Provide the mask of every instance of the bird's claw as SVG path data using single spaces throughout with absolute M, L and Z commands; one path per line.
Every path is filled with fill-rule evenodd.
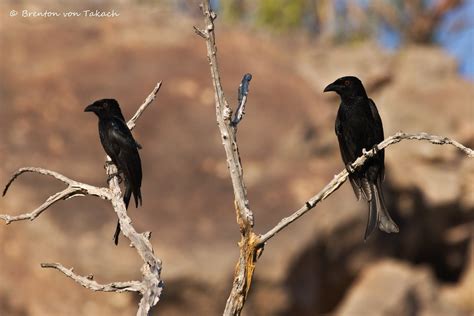
M 113 162 L 109 160 L 106 160 L 104 164 L 104 169 L 106 169 L 110 166 L 113 165 Z
M 107 179 L 107 183 L 108 183 L 115 177 L 117 177 L 119 184 L 122 183 L 122 179 L 118 172 L 117 173 L 113 173 L 109 175 L 108 175 Z
M 355 169 L 353 168 L 351 163 L 350 163 L 346 165 L 346 170 L 351 174 L 355 172 Z
M 366 150 L 364 147 L 362 150 L 362 154 L 366 157 L 372 152 L 373 152 L 374 156 L 375 154 L 376 156 L 379 151 L 378 147 L 376 146 L 375 146 L 369 150 Z

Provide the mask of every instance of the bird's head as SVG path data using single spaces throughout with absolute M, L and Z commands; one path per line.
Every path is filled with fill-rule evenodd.
M 84 112 L 92 112 L 96 114 L 99 118 L 102 117 L 116 116 L 117 115 L 122 116 L 120 108 L 118 102 L 114 99 L 102 99 L 96 101 L 88 106 L 84 109 Z
M 338 79 L 332 83 L 327 86 L 324 90 L 324 92 L 334 91 L 343 98 L 358 97 L 367 97 L 366 92 L 362 83 L 357 77 L 353 76 L 346 76 Z

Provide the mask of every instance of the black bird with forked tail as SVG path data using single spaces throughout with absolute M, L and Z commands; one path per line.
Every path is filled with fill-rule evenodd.
M 132 193 L 134 197 L 136 207 L 142 204 L 141 190 L 142 172 L 140 156 L 137 150 L 142 148 L 135 140 L 123 116 L 118 103 L 115 99 L 101 99 L 86 107 L 84 111 L 96 113 L 99 119 L 99 132 L 100 140 L 105 151 L 112 161 L 118 167 L 118 172 L 122 174 L 124 178 L 125 193 L 123 199 L 126 207 L 128 208 Z M 114 237 L 114 241 L 117 246 L 118 238 L 120 231 L 120 224 L 118 221 Z
M 335 124 L 335 130 L 339 143 L 342 159 L 349 171 L 351 163 L 363 153 L 363 149 L 369 150 L 384 139 L 382 122 L 374 102 L 368 97 L 361 81 L 357 77 L 347 76 L 338 79 L 325 88 L 323 92 L 334 91 L 339 95 L 341 100 Z M 365 240 L 372 233 L 376 225 L 383 231 L 389 233 L 395 233 L 400 230 L 387 211 L 383 195 L 382 182 L 384 178 L 384 150 L 380 150 L 375 156 L 371 158 L 359 169 L 348 176 L 358 201 L 362 197 L 369 202 L 369 215 L 365 235 Z

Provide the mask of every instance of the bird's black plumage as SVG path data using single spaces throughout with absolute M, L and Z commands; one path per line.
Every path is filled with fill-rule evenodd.
M 142 204 L 141 190 L 142 174 L 141 161 L 138 151 L 141 147 L 134 139 L 130 130 L 128 127 L 122 114 L 118 102 L 114 99 L 103 99 L 97 101 L 85 108 L 85 112 L 93 112 L 99 117 L 99 134 L 102 145 L 106 153 L 111 159 L 113 163 L 117 166 L 119 173 L 123 174 L 124 180 L 125 191 L 123 199 L 127 209 L 133 193 L 136 207 Z M 118 244 L 118 236 L 120 232 L 120 225 L 118 221 L 114 237 L 115 244 Z
M 342 158 L 347 167 L 363 154 L 363 149 L 369 150 L 384 139 L 382 122 L 374 102 L 367 95 L 362 83 L 357 77 L 347 76 L 338 79 L 325 88 L 323 92 L 334 91 L 341 97 L 341 103 L 336 117 L 335 129 Z M 362 197 L 369 203 L 369 215 L 365 235 L 365 239 L 371 234 L 376 225 L 383 231 L 390 233 L 400 231 L 386 209 L 382 187 L 382 182 L 384 178 L 384 150 L 381 150 L 373 157 L 368 160 L 360 169 L 349 175 L 349 179 L 358 200 Z

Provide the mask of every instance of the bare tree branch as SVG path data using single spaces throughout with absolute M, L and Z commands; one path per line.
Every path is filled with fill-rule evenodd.
M 138 119 L 147 108 L 155 99 L 157 94 L 161 87 L 163 81 L 159 81 L 152 91 L 147 97 L 144 102 L 139 108 L 132 118 L 126 123 L 129 128 L 131 131 L 135 127 L 137 119 Z
M 206 43 L 208 53 L 208 57 L 211 67 L 211 74 L 215 90 L 216 114 L 218 124 L 221 135 L 223 145 L 228 159 L 227 160 L 231 175 L 234 193 L 239 214 L 242 220 L 241 226 L 253 227 L 253 214 L 249 208 L 246 189 L 243 179 L 243 171 L 240 163 L 240 159 L 237 145 L 235 128 L 230 123 L 230 119 L 232 115 L 232 111 L 225 98 L 219 75 L 217 62 L 214 30 L 214 26 L 213 22 L 217 15 L 209 8 L 208 1 L 201 7 L 205 18 L 206 30 L 204 31 L 207 36 Z
M 136 281 L 117 282 L 113 282 L 108 284 L 100 284 L 93 280 L 92 274 L 86 277 L 78 275 L 73 272 L 73 268 L 68 269 L 59 263 L 42 263 L 41 266 L 43 268 L 52 268 L 58 270 L 84 287 L 90 289 L 94 291 L 111 292 L 138 292 L 143 293 L 144 290 L 142 282 Z
M 194 29 L 196 34 L 200 36 L 205 39 L 209 38 L 208 37 L 207 33 L 203 30 L 202 30 L 195 26 L 193 26 Z
M 452 145 L 467 154 L 470 158 L 474 157 L 474 151 L 454 140 L 442 136 L 430 135 L 426 133 L 409 134 L 409 133 L 398 132 L 394 135 L 387 138 L 383 141 L 356 159 L 350 166 L 355 170 L 361 167 L 369 158 L 374 156 L 378 151 L 404 140 L 411 140 L 428 141 L 433 144 L 442 145 Z M 259 236 L 258 245 L 262 245 L 290 224 L 305 214 L 310 210 L 315 207 L 317 203 L 325 199 L 335 191 L 346 181 L 349 174 L 348 170 L 343 170 L 317 194 L 311 198 L 299 209 L 289 216 L 283 219 L 274 227 L 264 234 Z
M 101 188 L 93 186 L 72 180 L 61 174 L 50 170 L 39 168 L 29 167 L 25 167 L 19 169 L 11 178 L 7 184 L 3 192 L 3 196 L 6 194 L 13 181 L 23 173 L 30 172 L 51 176 L 67 184 L 67 188 L 47 198 L 45 202 L 33 211 L 15 216 L 0 214 L 0 219 L 2 219 L 8 224 L 14 221 L 29 220 L 33 220 L 52 205 L 61 200 L 66 200 L 73 197 L 78 196 L 93 195 L 107 200 L 111 200 L 110 191 L 106 188 Z
M 58 263 L 50 263 L 42 264 L 42 268 L 55 268 L 78 283 L 85 287 L 96 291 L 117 292 L 132 291 L 141 293 L 142 297 L 139 303 L 137 315 L 142 316 L 148 315 L 152 307 L 158 303 L 163 287 L 161 276 L 162 263 L 154 254 L 153 248 L 149 240 L 151 233 L 138 233 L 132 225 L 132 222 L 127 213 L 118 179 L 115 175 L 109 182 L 109 188 L 100 188 L 72 180 L 63 175 L 53 171 L 40 168 L 26 167 L 18 170 L 12 177 L 3 191 L 4 196 L 14 180 L 20 175 L 26 172 L 32 172 L 51 176 L 68 185 L 66 189 L 51 196 L 39 207 L 31 212 L 16 216 L 4 215 L 0 216 L 7 224 L 11 222 L 28 219 L 33 220 L 53 204 L 61 200 L 66 200 L 75 196 L 93 195 L 110 201 L 119 219 L 123 235 L 128 238 L 144 262 L 141 270 L 143 277 L 143 281 L 114 282 L 106 285 L 102 285 L 92 280 L 92 277 L 85 277 L 74 274 L 72 269 L 68 269 Z M 129 128 L 133 129 L 138 119 L 153 101 L 161 86 L 160 81 L 134 115 L 127 123 Z M 117 167 L 110 162 L 110 158 L 106 156 L 107 162 L 106 173 L 109 177 L 117 173 Z
M 161 280 L 161 273 L 162 265 L 161 260 L 155 257 L 153 249 L 151 244 L 147 237 L 147 234 L 138 233 L 132 225 L 132 221 L 128 215 L 122 196 L 122 194 L 117 177 L 113 177 L 109 183 L 109 188 L 112 194 L 112 198 L 111 202 L 119 220 L 123 235 L 130 240 L 132 245 L 137 251 L 141 258 L 145 262 L 141 269 L 143 277 L 142 284 L 145 290 L 142 294 L 137 315 L 143 316 L 148 315 L 150 309 L 158 303 L 163 287 L 163 283 Z M 111 175 L 116 173 L 116 165 L 110 164 L 107 168 L 107 175 Z
M 249 207 L 246 188 L 243 177 L 243 170 L 241 164 L 236 136 L 236 128 L 237 124 L 242 118 L 248 91 L 248 82 L 251 78 L 251 75 L 243 77 L 242 84 L 243 88 L 239 89 L 239 108 L 233 121 L 231 120 L 232 114 L 232 110 L 229 106 L 224 95 L 219 75 L 216 54 L 216 47 L 214 29 L 214 20 L 217 16 L 211 9 L 208 0 L 201 4 L 201 10 L 204 17 L 205 29 L 194 28 L 197 34 L 204 38 L 206 42 L 208 61 L 209 59 L 212 80 L 215 92 L 216 116 L 223 146 L 224 146 L 235 198 L 234 202 L 237 218 L 241 234 L 241 241 L 239 242 L 240 254 L 235 271 L 233 285 L 225 307 L 224 315 L 239 315 L 244 305 L 251 283 L 257 257 L 255 245 L 257 237 L 253 231 L 253 227 L 254 223 L 253 214 Z

